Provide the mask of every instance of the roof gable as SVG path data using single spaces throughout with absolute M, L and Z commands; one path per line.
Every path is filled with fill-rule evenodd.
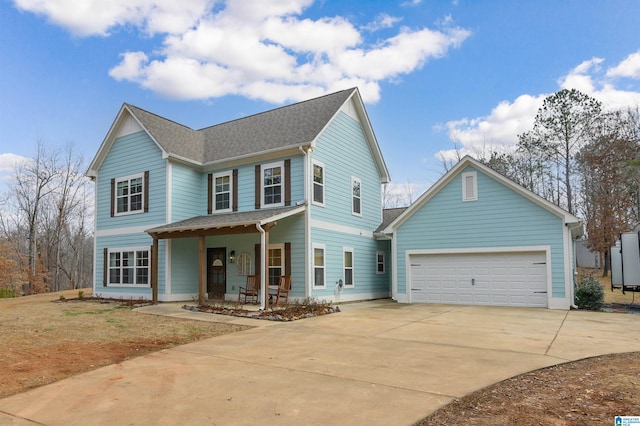
M 389 180 L 388 172 L 359 94 L 356 87 L 323 96 L 201 129 L 195 130 L 132 105 L 124 103 L 90 166 L 87 175 L 95 176 L 101 164 L 126 121 L 132 117 L 160 148 L 164 157 L 177 159 L 200 167 L 221 162 L 245 158 L 265 153 L 270 153 L 303 146 L 312 146 L 322 132 L 346 103 L 353 103 L 355 111 L 358 115 L 381 176 L 385 182 Z
M 401 225 L 453 180 L 457 176 L 463 172 L 469 165 L 484 173 L 518 194 L 562 219 L 565 224 L 581 225 L 580 219 L 561 208 L 507 178 L 469 156 L 465 156 L 451 169 L 446 173 L 433 185 L 391 223 L 387 225 L 383 231 L 385 233 L 393 233 L 395 229 Z

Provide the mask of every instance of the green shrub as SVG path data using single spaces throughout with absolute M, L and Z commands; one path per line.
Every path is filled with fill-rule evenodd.
M 15 290 L 13 289 L 8 288 L 0 287 L 0 298 L 11 298 L 16 297 Z
M 604 291 L 598 280 L 590 274 L 589 276 L 585 277 L 576 285 L 575 294 L 575 301 L 579 309 L 596 310 L 600 310 L 604 303 Z

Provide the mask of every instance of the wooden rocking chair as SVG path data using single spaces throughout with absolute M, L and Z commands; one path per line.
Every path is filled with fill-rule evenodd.
M 279 277 L 279 283 L 277 289 L 270 289 L 269 294 L 270 303 L 276 306 L 280 303 L 281 299 L 286 304 L 288 300 L 288 295 L 291 289 L 291 275 L 283 275 Z
M 242 295 L 244 298 L 244 303 L 247 303 L 247 298 L 249 297 L 252 303 L 258 303 L 259 294 L 260 288 L 260 275 L 247 275 L 247 278 L 245 287 L 239 287 L 239 294 L 238 301 L 240 302 Z

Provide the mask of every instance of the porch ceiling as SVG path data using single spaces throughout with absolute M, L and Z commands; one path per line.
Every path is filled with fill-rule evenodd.
M 146 230 L 144 231 L 150 235 L 155 239 L 160 239 L 183 238 L 201 236 L 232 234 L 253 233 L 258 232 L 256 225 L 264 225 L 269 224 L 281 219 L 301 213 L 305 210 L 306 205 L 300 205 L 298 206 L 292 206 L 252 211 L 198 216 Z

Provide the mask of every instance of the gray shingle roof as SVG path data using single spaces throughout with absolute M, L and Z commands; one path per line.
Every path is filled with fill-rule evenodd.
M 208 163 L 260 153 L 312 142 L 356 89 L 352 88 L 309 100 L 198 130 L 194 130 L 180 124 L 134 106 L 127 104 L 129 109 L 149 132 L 156 141 L 167 152 L 200 163 Z
M 197 161 L 201 161 L 204 150 L 204 135 L 201 133 L 190 128 L 137 107 L 129 104 L 125 104 L 156 141 L 165 151 L 178 156 Z
M 401 214 L 409 207 L 400 207 L 402 208 L 397 208 L 383 209 L 383 221 L 381 225 L 377 228 L 375 232 L 381 232 L 390 224 Z
M 305 205 L 299 206 L 291 206 L 243 212 L 236 212 L 223 214 L 205 215 L 198 216 L 146 230 L 145 232 L 152 234 L 161 233 L 197 230 L 254 225 L 258 222 L 262 224 L 300 213 L 305 210 Z

